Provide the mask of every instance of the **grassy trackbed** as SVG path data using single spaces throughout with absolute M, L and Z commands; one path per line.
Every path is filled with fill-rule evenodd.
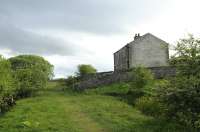
M 108 87 L 104 87 L 99 90 L 89 90 L 83 93 L 75 93 L 68 91 L 64 92 L 57 90 L 53 90 L 53 89 L 42 92 L 38 96 L 21 100 L 18 101 L 16 106 L 4 115 L 0 117 L 0 132 L 184 132 L 188 132 L 184 129 L 183 129 L 176 124 L 146 116 L 142 114 L 132 106 L 127 103 L 127 102 L 116 97 L 110 96 L 105 93 L 110 92 L 117 91 L 121 93 L 125 92 L 127 89 L 126 85 L 113 85 Z M 59 88 L 55 85 L 54 87 Z

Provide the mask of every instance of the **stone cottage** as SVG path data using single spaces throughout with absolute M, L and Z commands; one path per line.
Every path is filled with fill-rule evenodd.
M 114 54 L 114 70 L 116 71 L 121 70 L 125 70 L 138 66 L 151 67 L 155 67 L 168 66 L 169 55 L 168 44 L 168 43 L 149 33 L 146 34 L 142 36 L 141 36 L 138 34 L 135 35 L 134 40 L 126 45 L 116 52 Z

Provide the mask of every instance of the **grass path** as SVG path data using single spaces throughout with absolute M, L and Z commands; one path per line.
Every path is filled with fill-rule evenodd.
M 93 120 L 84 113 L 80 111 L 80 107 L 72 102 L 71 100 L 64 95 L 59 93 L 48 92 L 43 96 L 26 99 L 25 99 L 18 101 L 16 107 L 14 108 L 10 111 L 0 118 L 0 132 L 23 132 L 21 131 L 27 132 L 31 131 L 29 132 L 35 131 L 33 132 L 49 131 L 56 132 L 54 131 L 63 132 L 98 132 L 107 131 L 101 127 L 98 123 Z
M 142 114 L 131 106 L 124 102 L 114 97 L 108 96 L 102 94 L 92 93 L 79 94 L 67 93 L 51 91 L 46 91 L 38 96 L 30 98 L 24 99 L 18 101 L 16 106 L 4 115 L 0 117 L 0 132 L 184 132 L 188 132 L 185 130 L 180 128 L 172 123 L 170 123 L 149 117 Z
M 60 103 L 57 103 L 64 106 L 64 112 L 69 115 L 71 122 L 75 123 L 79 129 L 79 130 L 83 130 L 85 132 L 102 132 L 106 130 L 102 129 L 100 125 L 96 122 L 90 118 L 84 113 L 82 112 L 80 107 L 72 102 L 69 101 L 71 100 L 67 100 L 69 99 L 63 96 L 59 96 L 55 99 Z

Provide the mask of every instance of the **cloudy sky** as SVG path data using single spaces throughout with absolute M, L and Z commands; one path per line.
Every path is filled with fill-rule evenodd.
M 96 67 L 100 71 L 106 71 L 113 70 L 113 53 L 128 42 L 132 41 L 135 33 L 145 34 L 145 33 L 149 32 L 174 45 L 179 38 L 183 37 L 188 33 L 192 33 L 198 37 L 200 34 L 200 18 L 199 16 L 200 10 L 199 6 L 200 2 L 199 0 L 0 0 L 0 54 L 2 54 L 6 57 L 9 57 L 20 54 L 35 54 L 43 56 L 55 66 L 55 73 L 56 77 L 65 77 L 74 73 L 78 64 L 91 64 Z

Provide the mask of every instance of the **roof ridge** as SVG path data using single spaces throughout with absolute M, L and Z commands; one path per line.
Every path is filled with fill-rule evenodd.
M 121 48 L 115 52 L 113 53 L 116 53 L 128 45 L 133 44 L 135 44 L 137 42 L 142 41 L 145 37 L 150 36 L 151 36 L 159 40 L 165 42 L 163 43 L 168 45 L 169 44 L 165 41 L 159 38 L 151 33 L 147 32 L 149 33 L 145 33 L 145 34 L 141 36 L 136 39 L 135 39 L 132 41 L 128 43 Z

